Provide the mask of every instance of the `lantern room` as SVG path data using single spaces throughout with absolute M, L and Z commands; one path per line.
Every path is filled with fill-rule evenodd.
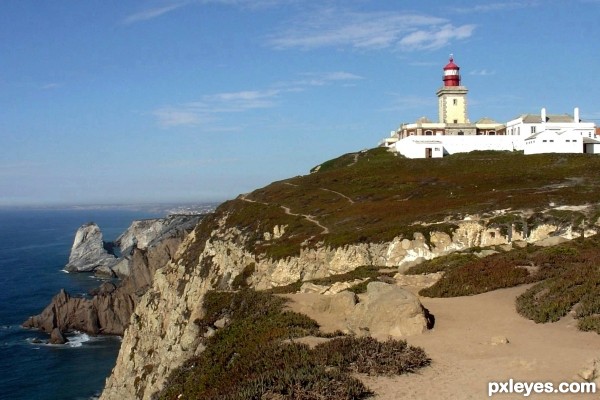
M 460 67 L 454 63 L 453 55 L 450 55 L 449 62 L 443 69 L 443 78 L 444 86 L 449 87 L 460 86 L 460 72 L 459 74 Z

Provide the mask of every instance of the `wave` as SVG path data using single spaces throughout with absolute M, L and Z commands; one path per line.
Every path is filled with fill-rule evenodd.
M 77 331 L 74 331 L 65 335 L 68 341 L 64 344 L 52 344 L 48 343 L 48 339 L 41 339 L 38 337 L 31 337 L 24 339 L 28 344 L 36 346 L 35 350 L 40 348 L 38 346 L 62 347 L 67 348 L 77 348 L 81 347 L 85 343 L 94 339 L 86 333 Z
M 72 333 L 67 335 L 68 342 L 65 344 L 71 347 L 81 347 L 84 343 L 88 342 L 92 339 L 91 338 L 88 334 L 77 331 L 75 331 Z

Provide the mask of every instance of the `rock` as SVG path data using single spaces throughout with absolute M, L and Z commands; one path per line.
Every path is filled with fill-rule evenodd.
M 353 312 L 355 306 L 358 300 L 355 294 L 351 292 L 346 291 L 330 296 L 321 296 L 312 306 L 317 312 L 328 313 L 334 315 L 339 318 L 340 316 L 349 315 Z
M 567 239 L 560 236 L 555 236 L 553 237 L 548 237 L 544 239 L 539 240 L 533 243 L 536 246 L 545 247 L 554 246 L 568 241 Z
M 510 342 L 507 337 L 501 336 L 495 336 L 491 338 L 490 344 L 495 346 L 498 345 L 502 345 L 509 344 Z
M 578 373 L 576 378 L 580 378 L 587 382 L 591 382 L 600 383 L 600 359 L 595 359 L 590 361 L 589 361 L 588 365 L 581 369 Z
M 83 225 L 77 230 L 74 241 L 72 246 L 68 264 L 64 267 L 67 272 L 86 272 L 93 271 L 100 267 L 112 265 L 116 260 L 115 256 L 107 252 L 100 228 L 94 223 L 89 223 Z
M 392 337 L 399 338 L 422 333 L 427 330 L 427 320 L 425 316 L 423 307 L 417 297 L 403 288 L 381 282 L 372 282 L 367 285 L 366 297 L 356 304 L 347 325 L 358 334 L 366 329 L 371 336 L 383 338 Z
M 111 268 L 113 273 L 120 278 L 125 278 L 131 274 L 131 260 L 130 256 L 122 256 L 117 260 L 115 264 L 113 264 Z
M 111 282 L 105 282 L 98 288 L 91 292 L 93 298 L 73 297 L 63 290 L 53 298 L 51 302 L 39 315 L 31 317 L 21 325 L 27 328 L 36 328 L 49 333 L 56 328 L 62 331 L 77 330 L 93 334 L 101 334 L 122 335 L 129 322 L 134 309 L 144 294 L 152 284 L 154 274 L 158 268 L 165 266 L 176 252 L 184 237 L 187 233 L 186 229 L 188 221 L 196 221 L 201 217 L 195 215 L 188 218 L 181 216 L 162 226 L 169 230 L 153 237 L 161 240 L 153 241 L 151 246 L 144 250 L 135 247 L 128 250 L 132 253 L 128 258 L 130 273 L 118 286 Z M 95 242 L 97 247 L 101 235 L 97 226 L 88 224 L 78 230 L 76 237 L 76 243 L 88 243 Z M 178 230 L 173 221 L 185 221 Z M 101 271 L 109 272 L 102 266 Z
M 102 278 L 112 278 L 116 276 L 112 269 L 109 265 L 102 265 L 96 268 L 95 268 L 94 272 L 95 276 Z
M 228 325 L 230 321 L 229 318 L 225 317 L 224 317 L 220 319 L 216 321 L 215 320 L 214 326 L 219 329 L 221 329 Z
M 499 252 L 495 250 L 488 249 L 484 249 L 484 250 L 479 251 L 481 252 L 474 253 L 477 257 L 482 258 L 483 258 L 487 257 L 491 255 L 498 254 Z
M 64 344 L 68 342 L 68 341 L 61 331 L 57 328 L 54 328 L 51 333 L 50 339 L 49 342 L 51 344 Z
M 417 275 L 406 275 L 400 273 L 393 276 L 398 286 L 408 286 L 419 289 L 426 288 L 431 286 L 441 279 L 443 272 L 438 272 L 434 273 Z
M 356 279 L 351 281 L 341 282 L 337 282 L 330 286 L 323 294 L 328 295 L 333 295 L 341 292 L 361 283 L 366 282 L 367 278 L 363 279 Z
M 511 242 L 513 246 L 514 247 L 523 248 L 527 247 L 528 243 L 526 241 L 522 240 L 515 240 Z
M 307 282 L 303 283 L 299 290 L 299 293 L 318 293 L 322 294 L 326 291 L 328 290 L 328 286 L 318 285 L 314 284 L 310 282 Z

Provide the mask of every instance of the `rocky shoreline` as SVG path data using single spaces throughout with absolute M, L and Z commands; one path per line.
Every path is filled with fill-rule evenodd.
M 113 242 L 104 242 L 100 228 L 94 223 L 86 223 L 77 230 L 68 263 L 64 269 L 69 272 L 83 272 L 92 273 L 105 278 L 120 278 L 106 281 L 87 296 L 72 296 L 64 290 L 55 295 L 48 306 L 38 315 L 30 317 L 21 325 L 26 328 L 34 328 L 51 334 L 50 343 L 64 343 L 64 333 L 76 330 L 95 335 L 123 335 L 134 309 L 146 291 L 151 287 L 155 271 L 168 263 L 185 237 L 202 219 L 204 215 L 175 215 L 162 218 L 133 221 L 129 228 Z

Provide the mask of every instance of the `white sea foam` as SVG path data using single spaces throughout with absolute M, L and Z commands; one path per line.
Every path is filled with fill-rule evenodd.
M 73 334 L 68 335 L 67 337 L 68 341 L 66 344 L 70 347 L 80 347 L 84 344 L 83 343 L 87 342 L 91 340 L 90 336 L 88 334 L 77 331 L 74 331 Z

